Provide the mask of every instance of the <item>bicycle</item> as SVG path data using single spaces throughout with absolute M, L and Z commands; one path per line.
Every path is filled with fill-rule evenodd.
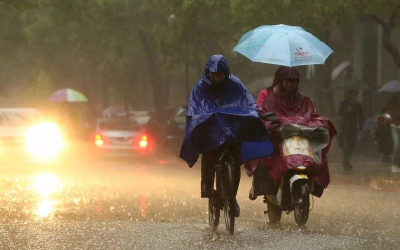
M 215 167 L 216 182 L 215 183 L 216 189 L 214 189 L 211 198 L 209 198 L 208 213 L 209 211 L 209 225 L 212 230 L 216 231 L 219 225 L 220 211 L 223 210 L 224 214 L 226 229 L 230 235 L 234 235 L 235 219 L 235 186 L 234 173 L 235 163 L 234 158 L 230 152 L 230 148 L 226 148 L 222 153 Z

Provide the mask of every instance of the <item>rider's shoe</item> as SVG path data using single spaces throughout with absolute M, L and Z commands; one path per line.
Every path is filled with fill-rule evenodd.
M 249 199 L 252 200 L 256 200 L 257 198 L 258 197 L 254 195 L 254 187 L 253 184 L 249 192 Z

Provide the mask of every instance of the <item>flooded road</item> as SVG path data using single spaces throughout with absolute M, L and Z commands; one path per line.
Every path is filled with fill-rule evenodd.
M 209 231 L 207 221 L 207 200 L 200 198 L 200 166 L 190 169 L 177 161 L 140 163 L 114 159 L 89 162 L 72 162 L 53 169 L 24 165 L 0 165 L 1 174 L 0 181 L 0 249 L 203 249 L 400 249 L 400 174 L 391 174 L 389 168 L 378 163 L 367 162 L 356 165 L 353 174 L 343 175 L 339 165 L 331 164 L 332 182 L 327 191 L 321 198 L 314 198 L 314 206 L 306 227 L 298 228 L 294 221 L 293 214 L 283 215 L 280 226 L 270 226 L 264 211 L 266 207 L 261 197 L 254 201 L 250 201 L 247 196 L 252 181 L 243 174 L 238 196 L 238 201 L 241 207 L 241 215 L 237 222 L 235 236 L 231 239 L 225 231 L 223 221 L 216 233 Z

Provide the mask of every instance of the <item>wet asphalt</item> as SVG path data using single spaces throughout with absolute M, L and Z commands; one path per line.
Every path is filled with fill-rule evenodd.
M 292 213 L 288 215 L 284 214 L 280 225 L 269 225 L 267 216 L 263 214 L 266 207 L 260 196 L 256 201 L 250 201 L 247 196 L 252 181 L 243 173 L 237 199 L 241 208 L 241 215 L 238 219 L 234 237 L 230 237 L 225 230 L 222 219 L 217 233 L 209 230 L 207 222 L 207 199 L 200 199 L 200 169 L 197 164 L 192 170 L 176 159 L 143 161 L 138 159 L 110 158 L 70 157 L 74 158 L 55 165 L 33 165 L 24 163 L 4 164 L 0 165 L 1 176 L 0 181 L 0 249 L 267 249 L 400 249 L 400 173 L 392 174 L 388 165 L 375 161 L 364 159 L 356 163 L 352 173 L 344 174 L 339 164 L 331 163 L 331 184 L 321 198 L 314 198 L 313 206 L 307 226 L 300 228 L 296 225 Z

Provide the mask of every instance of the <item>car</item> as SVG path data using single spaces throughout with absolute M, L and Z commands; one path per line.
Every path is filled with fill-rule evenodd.
M 31 108 L 0 108 L 0 161 L 8 163 L 18 163 L 22 162 L 33 163 L 39 163 L 52 162 L 57 159 L 60 155 L 64 146 L 64 143 L 61 131 L 56 123 L 45 121 L 42 115 L 37 109 Z
M 179 155 L 179 151 L 184 137 L 186 124 L 186 112 L 187 106 L 183 105 L 175 108 L 164 109 L 158 112 L 135 112 L 132 118 L 139 123 L 145 133 L 152 135 L 153 141 L 153 152 L 158 158 L 162 158 Z
M 167 123 L 168 130 L 167 139 L 167 147 L 171 148 L 174 152 L 178 150 L 179 149 L 182 142 L 185 134 L 186 122 L 186 110 L 187 108 L 184 104 L 176 109 L 174 116 L 169 119 Z
M 150 135 L 144 132 L 136 120 L 132 118 L 102 118 L 97 120 L 96 125 L 96 129 L 93 142 L 97 152 L 102 156 L 148 156 L 153 153 L 154 143 Z
M 153 141 L 153 152 L 159 159 L 173 157 L 179 155 L 179 150 L 184 137 L 186 124 L 186 112 L 187 106 L 183 105 L 175 108 L 165 108 L 157 112 L 152 112 L 140 111 L 132 112 L 132 118 L 139 123 L 145 133 L 152 135 Z

